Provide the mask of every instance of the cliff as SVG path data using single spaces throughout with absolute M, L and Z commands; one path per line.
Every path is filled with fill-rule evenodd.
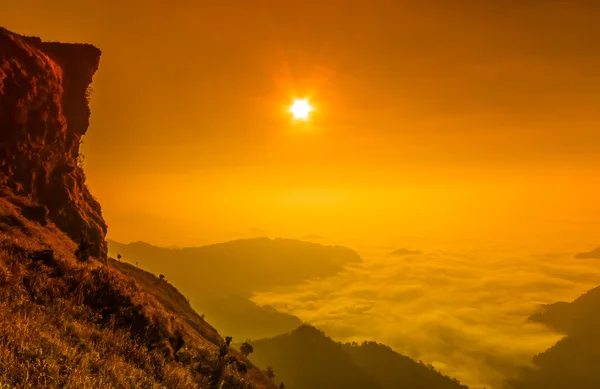
M 89 125 L 88 89 L 99 63 L 100 51 L 91 45 L 46 43 L 37 38 L 24 37 L 0 28 L 0 329 L 0 388 L 177 388 L 194 389 L 275 388 L 275 384 L 239 353 L 231 349 L 215 329 L 198 316 L 175 289 L 145 290 L 142 280 L 136 280 L 107 265 L 105 234 L 107 227 L 102 218 L 100 206 L 86 188 L 84 172 L 78 164 L 80 142 Z M 87 242 L 86 255 L 79 255 L 82 251 L 82 242 Z
M 72 239 L 78 241 L 84 237 L 90 242 L 90 254 L 105 260 L 107 251 L 105 239 L 107 227 L 102 217 L 100 205 L 91 195 L 85 184 L 85 175 L 78 163 L 80 142 L 89 127 L 90 110 L 88 104 L 88 89 L 99 64 L 100 50 L 91 45 L 52 43 L 43 42 L 38 38 L 21 36 L 0 28 L 0 183 L 3 197 L 12 194 L 26 198 L 33 204 L 22 215 L 43 225 L 51 221 Z

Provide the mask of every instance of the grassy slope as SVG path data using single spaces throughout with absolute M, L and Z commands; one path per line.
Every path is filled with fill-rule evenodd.
M 222 344 L 221 338 L 217 331 L 204 320 L 190 305 L 186 297 L 181 294 L 175 287 L 168 282 L 160 279 L 153 274 L 132 265 L 128 263 L 109 258 L 108 265 L 130 278 L 135 280 L 146 292 L 151 294 L 170 312 L 178 315 L 182 318 L 205 338 L 213 341 L 213 343 Z
M 140 284 L 120 272 L 94 260 L 83 263 L 77 261 L 73 254 L 77 246 L 51 223 L 43 227 L 22 217 L 17 200 L 4 194 L 0 199 L 0 329 L 0 387 L 89 388 L 208 388 L 274 388 L 274 384 L 237 354 L 230 355 L 222 365 L 218 359 L 218 350 L 223 341 L 212 327 L 198 319 L 189 307 L 170 302 L 169 298 L 147 293 Z M 53 252 L 40 255 L 40 251 L 49 249 Z

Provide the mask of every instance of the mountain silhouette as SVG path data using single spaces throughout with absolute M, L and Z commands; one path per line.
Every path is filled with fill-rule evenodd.
M 414 255 L 422 254 L 422 252 L 417 250 L 411 250 L 404 248 L 393 251 L 393 252 L 390 253 L 390 255 L 395 256 Z
M 226 297 L 233 294 L 248 297 L 255 291 L 266 290 L 277 286 L 292 285 L 313 277 L 323 277 L 335 274 L 343 269 L 345 265 L 360 262 L 361 258 L 354 250 L 340 246 L 330 246 L 290 239 L 253 238 L 233 241 L 205 246 L 176 249 L 165 249 L 141 242 L 124 244 L 108 240 L 109 251 L 113 257 L 120 253 L 124 261 L 137 264 L 141 267 L 155 274 L 163 274 L 167 277 L 195 303 L 212 299 Z
M 570 303 L 562 302 L 548 305 L 529 318 L 534 321 L 546 324 L 551 328 L 567 335 L 549 349 L 533 357 L 534 368 L 524 370 L 520 378 L 511 382 L 508 388 L 521 389 L 592 389 L 600 387 L 600 286 L 589 291 Z
M 599 247 L 591 251 L 580 253 L 575 255 L 575 258 L 580 259 L 600 259 L 600 247 Z
M 285 383 L 286 388 L 299 389 L 314 389 L 337 388 L 353 389 L 366 388 L 373 389 L 404 388 L 427 389 L 463 389 L 468 388 L 457 381 L 442 375 L 430 366 L 424 365 L 393 351 L 386 346 L 372 342 L 360 344 L 343 344 L 333 341 L 321 331 L 309 325 L 303 325 L 290 333 L 267 339 L 253 341 L 254 353 L 250 355 L 251 360 L 264 369 L 270 365 L 274 370 L 277 382 L 281 381 Z

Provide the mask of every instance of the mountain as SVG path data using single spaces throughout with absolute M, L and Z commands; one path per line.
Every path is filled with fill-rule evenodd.
M 343 350 L 349 354 L 357 366 L 370 375 L 376 378 L 381 387 L 385 389 L 407 388 L 416 389 L 459 389 L 467 389 L 467 386 L 461 385 L 459 381 L 441 374 L 435 370 L 433 366 L 419 363 L 408 357 L 395 352 L 388 346 L 374 342 L 364 342 L 361 344 L 352 343 L 343 345 Z
M 394 388 L 429 389 L 467 389 L 456 381 L 442 375 L 433 369 L 392 351 L 389 347 L 375 343 L 351 344 L 343 344 L 333 341 L 322 332 L 308 325 L 303 325 L 290 333 L 271 338 L 252 342 L 254 351 L 249 358 L 262 368 L 270 366 L 274 369 L 276 380 L 284 382 L 286 387 L 292 389 L 328 389 L 332 388 L 357 389 L 383 389 Z
M 345 265 L 362 261 L 360 256 L 352 250 L 341 246 L 330 246 L 290 239 L 255 238 L 238 240 L 206 246 L 177 249 L 162 248 L 141 242 L 126 244 L 110 241 L 108 245 L 111 256 L 122 255 L 122 259 L 130 263 L 137 263 L 141 267 L 155 274 L 163 274 L 183 291 L 194 303 L 215 298 L 222 298 L 233 294 L 248 297 L 255 291 L 268 289 L 278 286 L 295 284 L 309 278 L 329 276 L 341 271 Z
M 600 259 L 600 247 L 597 248 L 591 251 L 577 254 L 576 253 L 575 258 L 580 259 Z
M 304 325 L 289 333 L 272 338 L 252 342 L 254 351 L 249 358 L 258 365 L 264 368 L 270 365 L 274 369 L 276 380 L 284 382 L 287 389 L 328 389 L 332 388 L 357 389 L 383 389 L 379 383 L 356 365 L 349 354 L 344 351 L 341 344 L 335 342 L 313 327 Z
M 592 389 L 600 387 L 600 286 L 587 292 L 571 303 L 562 302 L 545 306 L 543 310 L 531 316 L 530 319 L 546 324 L 550 327 L 568 335 L 549 349 L 537 355 L 533 359 L 534 368 L 524 370 L 521 377 L 510 384 L 509 388 L 520 389 Z
M 78 163 L 81 136 L 85 134 L 89 125 L 88 88 L 99 65 L 100 51 L 92 45 L 49 43 L 0 29 L 0 327 L 0 387 L 27 388 L 275 388 L 274 383 L 235 350 L 229 350 L 223 358 L 219 356 L 220 350 L 226 350 L 225 342 L 213 328 L 192 312 L 175 291 L 165 288 L 151 292 L 144 284 L 107 265 L 106 228 L 99 203 L 93 198 L 85 184 L 85 175 Z
M 393 251 L 389 255 L 398 256 L 411 255 L 415 255 L 422 254 L 422 252 L 417 250 L 411 250 L 404 248 Z
M 557 331 L 566 334 L 571 334 L 575 326 L 581 326 L 583 322 L 596 322 L 600 324 L 600 287 L 596 287 L 580 296 L 571 303 L 565 302 L 558 302 L 543 306 L 540 311 L 535 313 L 529 317 L 530 320 L 544 324 Z

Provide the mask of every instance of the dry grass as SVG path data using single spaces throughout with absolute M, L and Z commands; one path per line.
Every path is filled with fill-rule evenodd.
M 44 227 L 21 217 L 18 208 L 5 198 L 0 198 L 0 388 L 272 388 L 273 384 L 256 369 L 252 369 L 237 353 L 233 353 L 221 363 L 218 358 L 218 347 L 223 341 L 209 324 L 204 324 L 205 332 L 211 330 L 216 338 L 208 340 L 190 324 L 189 318 L 167 308 L 154 296 L 146 292 L 134 280 L 94 260 L 84 263 L 77 262 L 73 255 L 75 244 L 51 224 Z
M 219 346 L 224 342 L 216 330 L 205 321 L 191 306 L 187 298 L 172 285 L 168 281 L 160 279 L 155 275 L 128 263 L 119 261 L 109 258 L 108 265 L 133 280 L 139 285 L 148 293 L 152 295 L 169 311 L 185 319 L 186 323 L 201 334 L 204 338 Z

